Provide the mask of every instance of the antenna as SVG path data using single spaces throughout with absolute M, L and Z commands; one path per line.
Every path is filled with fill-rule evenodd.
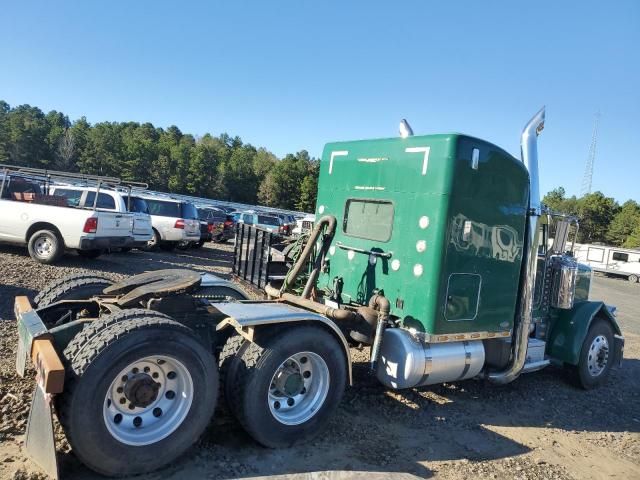
M 601 114 L 598 110 L 594 115 L 594 127 L 585 169 L 584 177 L 583 178 L 581 192 L 583 196 L 590 193 L 592 189 L 592 182 L 595 158 L 596 152 L 597 138 Z

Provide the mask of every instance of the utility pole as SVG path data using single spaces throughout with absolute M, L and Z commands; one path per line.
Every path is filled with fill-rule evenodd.
M 581 190 L 582 196 L 591 193 L 592 188 L 592 182 L 596 150 L 598 131 L 601 114 L 599 110 L 594 116 L 594 125 L 593 132 L 588 154 Z

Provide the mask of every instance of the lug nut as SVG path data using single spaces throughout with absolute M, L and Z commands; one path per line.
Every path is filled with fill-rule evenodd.
M 144 367 L 144 372 L 147 373 L 150 371 L 150 368 L 147 366 Z
M 302 357 L 300 360 L 301 363 L 303 364 L 307 363 L 307 359 L 308 361 L 307 357 Z
M 135 409 L 135 405 L 132 403 L 130 403 L 128 407 L 130 410 L 134 410 Z
M 128 377 L 129 376 L 125 375 L 121 378 L 122 382 L 127 382 L 128 378 Z
M 140 371 L 139 370 L 137 367 L 134 367 L 132 370 L 133 373 L 136 374 Z
M 126 403 L 126 399 L 125 397 L 121 397 L 119 401 L 120 404 L 124 404 Z
M 122 394 L 124 390 L 123 387 L 118 387 L 117 389 L 117 393 Z
M 153 378 L 156 379 L 160 376 L 159 375 L 157 372 L 154 372 L 152 375 Z

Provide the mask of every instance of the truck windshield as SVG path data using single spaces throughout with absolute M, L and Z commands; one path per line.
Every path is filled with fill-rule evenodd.
M 135 197 L 130 197 L 130 204 L 129 211 L 136 213 L 144 213 L 148 214 L 149 212 L 148 206 L 145 200 Z M 125 202 L 127 201 L 127 197 L 125 197 Z
M 394 210 L 393 204 L 389 201 L 352 199 L 348 199 L 346 203 L 343 226 L 344 233 L 350 236 L 376 241 L 386 242 L 390 240 L 393 228 Z
M 111 195 L 104 193 L 99 193 L 98 198 L 96 204 L 96 208 L 103 209 L 115 210 L 115 203 L 114 199 Z M 92 208 L 94 203 L 96 192 L 88 191 L 84 204 L 86 208 L 87 207 Z
M 198 219 L 198 213 L 196 208 L 193 204 L 189 203 L 183 203 L 182 206 L 182 218 L 187 219 Z
M 281 223 L 277 217 L 272 217 L 259 215 L 258 218 L 258 224 L 276 226 L 277 226 Z
M 149 212 L 151 215 L 164 216 L 166 217 L 181 218 L 180 204 L 176 202 L 163 201 L 152 199 L 145 199 L 148 206 Z

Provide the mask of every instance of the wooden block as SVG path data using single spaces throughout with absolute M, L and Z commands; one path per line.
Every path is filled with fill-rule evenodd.
M 64 368 L 60 359 L 50 339 L 35 339 L 32 344 L 31 357 L 37 373 L 36 380 L 45 393 L 49 393 L 53 394 L 62 392 L 64 384 Z

